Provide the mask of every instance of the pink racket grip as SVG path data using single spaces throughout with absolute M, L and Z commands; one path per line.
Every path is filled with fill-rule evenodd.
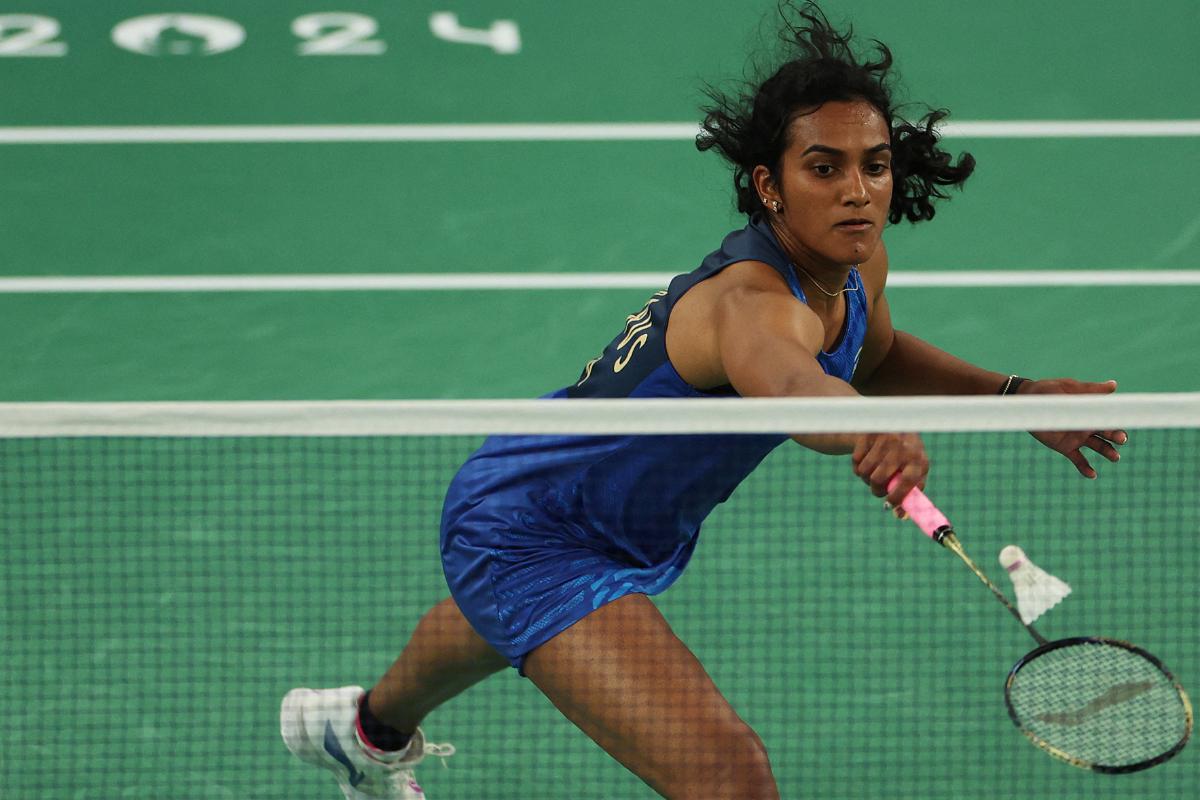
M 945 535 L 953 530 L 949 521 L 936 507 L 920 488 L 914 487 L 902 501 L 901 506 L 913 522 L 929 537 L 940 544 Z M 899 476 L 893 478 L 889 484 L 889 490 L 895 485 Z

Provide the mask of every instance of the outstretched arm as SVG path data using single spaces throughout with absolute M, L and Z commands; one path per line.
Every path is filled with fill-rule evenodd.
M 891 330 L 890 344 L 870 373 L 855 379 L 855 385 L 863 395 L 938 395 L 997 394 L 1006 382 L 1007 374 L 987 370 L 960 359 L 911 334 Z M 887 330 L 892 327 L 886 297 L 881 296 L 877 302 L 874 317 L 885 317 Z
M 874 256 L 860 267 L 864 285 L 871 297 L 870 315 L 863 350 L 853 384 L 863 395 L 930 395 L 993 394 L 999 392 L 1008 376 L 976 366 L 956 357 L 913 335 L 894 329 L 888 301 L 885 291 L 888 273 L 888 257 L 882 242 Z
M 866 395 L 935 395 L 998 394 L 1007 383 L 1009 374 L 986 370 L 947 353 L 915 336 L 893 328 L 888 302 L 883 290 L 886 283 L 887 261 L 886 251 L 881 246 L 876 256 L 862 268 L 867 285 L 874 287 L 872 311 L 859 369 L 854 380 L 854 387 Z M 1041 431 L 1031 433 L 1043 444 L 1068 458 L 1084 477 L 1095 478 L 1097 474 L 1081 451 L 1086 447 L 1114 463 L 1120 458 L 1114 445 L 1124 445 L 1128 437 L 1123 430 Z M 1088 382 L 1067 378 L 1030 380 L 1020 384 L 1017 393 L 1109 394 L 1116 390 L 1116 381 Z
M 824 337 L 823 324 L 807 306 L 796 302 L 782 278 L 768 265 L 744 261 L 693 287 L 673 308 L 667 335 L 668 353 L 675 368 L 688 383 L 702 389 L 730 384 L 743 397 L 822 397 L 857 396 L 858 392 L 847 382 L 824 373 L 816 358 Z M 922 486 L 929 466 L 921 440 L 913 433 L 864 432 L 860 433 L 796 434 L 792 438 L 803 446 L 828 454 L 851 454 L 855 473 L 870 486 L 875 494 L 897 505 L 914 486 Z M 888 491 L 889 480 L 899 473 L 900 481 Z

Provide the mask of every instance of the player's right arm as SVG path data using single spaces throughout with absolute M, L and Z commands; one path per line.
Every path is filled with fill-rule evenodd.
M 678 301 L 672 311 L 667 334 L 668 355 L 680 376 L 701 390 L 729 384 L 743 397 L 821 397 L 858 396 L 858 392 L 848 383 L 825 373 L 816 358 L 825 338 L 823 323 L 809 307 L 796 301 L 781 276 L 766 264 L 744 261 L 693 287 Z M 914 434 L 864 433 L 800 434 L 791 437 L 804 446 L 827 454 L 851 454 L 855 471 L 878 495 L 898 504 L 913 486 L 923 485 L 928 463 L 920 437 Z M 890 478 L 899 472 L 901 480 L 889 494 L 886 487 Z

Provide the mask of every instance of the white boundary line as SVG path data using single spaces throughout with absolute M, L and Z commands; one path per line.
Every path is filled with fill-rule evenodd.
M 0 403 L 0 436 L 22 438 L 70 436 L 242 436 L 481 435 L 493 433 L 556 434 L 617 434 L 827 432 L 867 430 L 962 431 L 966 430 L 1007 431 L 1048 428 L 1179 428 L 1200 426 L 1200 393 L 1133 394 L 1110 396 L 1074 395 L 870 398 L 535 400 L 359 401 L 92 403 Z
M 400 274 L 344 274 L 134 276 L 0 277 L 0 293 L 177 292 L 334 291 L 401 291 L 643 288 L 662 287 L 672 279 L 674 273 L 492 273 Z
M 599 273 L 502 273 L 229 275 L 0 277 L 0 294 L 249 292 L 348 291 L 431 291 L 629 289 L 665 288 L 675 274 L 668 272 L 603 272 Z M 1194 270 L 1061 270 L 896 272 L 889 276 L 888 288 L 955 288 L 1149 286 L 1200 285 L 1200 269 Z
M 459 124 L 272 125 L 134 126 L 38 126 L 0 127 L 0 144 L 255 143 L 315 142 L 442 142 L 692 140 L 699 130 L 696 123 L 627 123 Z M 947 122 L 940 126 L 941 133 L 948 138 L 1053 138 L 1200 137 L 1200 119 L 1180 120 L 967 121 Z

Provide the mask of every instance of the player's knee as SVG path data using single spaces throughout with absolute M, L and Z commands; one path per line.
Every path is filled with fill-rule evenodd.
M 692 773 L 703 782 L 701 787 L 692 786 L 678 797 L 683 798 L 737 798 L 741 800 L 778 800 L 779 795 L 765 746 L 755 732 L 743 723 L 728 730 L 723 737 L 718 758 L 704 774 Z
M 730 764 L 733 781 L 733 785 L 737 790 L 730 795 L 739 798 L 760 798 L 764 800 L 778 798 L 778 792 L 765 745 L 754 731 L 747 726 L 739 736 L 736 745 L 732 749 Z

